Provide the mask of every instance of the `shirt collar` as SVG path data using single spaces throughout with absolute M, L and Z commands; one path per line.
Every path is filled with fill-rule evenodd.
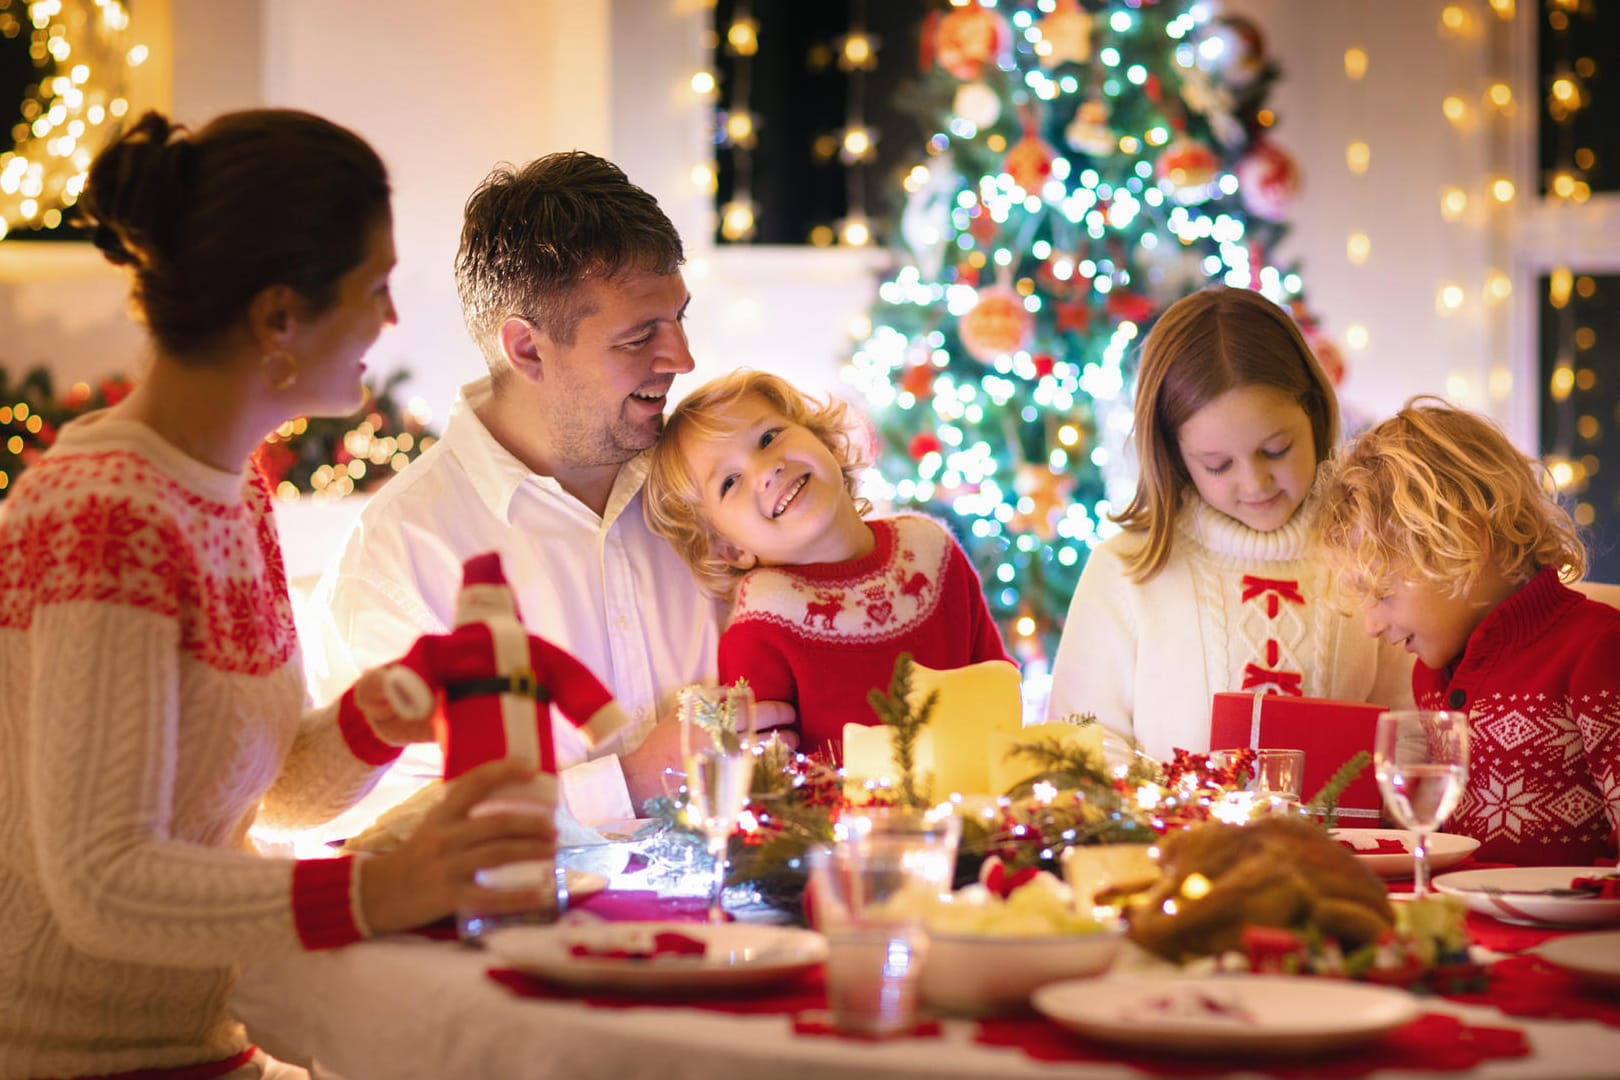
M 493 397 L 492 378 L 487 376 L 462 386 L 446 423 L 442 442 L 460 460 L 477 495 L 493 515 L 511 525 L 513 502 L 522 489 L 549 497 L 573 499 L 552 476 L 534 473 L 496 440 L 477 413 Z M 639 492 L 649 470 L 650 452 L 643 452 L 624 464 L 617 473 L 601 520 L 604 530 L 622 514 Z

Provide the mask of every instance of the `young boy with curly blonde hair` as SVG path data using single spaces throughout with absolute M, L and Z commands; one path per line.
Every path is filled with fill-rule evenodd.
M 856 494 L 856 478 L 865 463 L 852 437 L 847 407 L 839 400 L 815 401 L 775 375 L 744 369 L 720 377 L 691 392 L 670 415 L 651 459 L 643 508 L 650 528 L 667 540 L 689 565 L 700 584 L 718 598 L 735 597 L 733 613 L 719 643 L 719 679 L 724 684 L 745 677 L 758 699 L 758 727 L 797 726 L 802 749 L 840 751 L 845 722 L 876 723 L 867 691 L 887 687 L 898 654 L 908 651 L 919 664 L 940 670 L 1008 657 L 968 558 L 947 530 L 931 518 L 910 514 L 867 519 L 868 504 Z
M 1396 416 L 1373 427 L 1324 465 L 1318 491 L 1322 508 L 1313 535 L 1318 549 L 1335 570 L 1342 593 L 1365 604 L 1365 631 L 1414 652 L 1413 693 L 1419 708 L 1468 710 L 1472 724 L 1470 772 L 1464 795 L 1447 828 L 1479 839 L 1481 860 L 1544 865 L 1579 865 L 1616 858 L 1615 825 L 1620 819 L 1620 611 L 1583 597 L 1563 583 L 1581 577 L 1587 557 L 1572 523 L 1538 475 L 1539 466 L 1518 451 L 1491 421 L 1433 398 L 1413 398 Z

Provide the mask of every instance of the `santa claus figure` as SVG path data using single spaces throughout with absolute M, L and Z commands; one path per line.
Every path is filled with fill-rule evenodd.
M 552 705 L 575 726 L 593 748 L 625 726 L 628 717 L 595 675 L 571 654 L 525 630 L 496 552 L 468 559 L 457 604 L 455 629 L 448 634 L 424 636 L 385 674 L 388 702 L 405 718 L 431 718 L 444 759 L 443 778 L 447 782 L 487 761 L 513 757 L 539 770 L 531 781 L 499 790 L 473 812 L 520 809 L 550 814 L 558 803 L 558 785 L 552 729 Z M 479 883 L 494 887 L 534 887 L 550 883 L 553 867 L 523 863 L 480 873 Z

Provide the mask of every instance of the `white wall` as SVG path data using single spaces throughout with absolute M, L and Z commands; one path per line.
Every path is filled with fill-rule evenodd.
M 489 0 L 453 6 L 426 0 L 231 0 L 142 0 L 140 11 L 172 15 L 172 108 L 180 118 L 197 122 L 222 109 L 257 103 L 311 108 L 355 127 L 378 146 L 393 174 L 399 267 L 394 280 L 403 323 L 378 342 L 373 368 L 408 367 L 412 389 L 442 417 L 458 385 L 483 369 L 462 328 L 451 275 L 462 203 L 492 164 L 577 146 L 611 156 L 665 205 L 688 241 L 693 302 L 690 330 L 702 377 L 738 363 L 771 368 L 816 388 L 835 387 L 850 320 L 865 311 L 884 254 L 790 249 L 714 249 L 708 199 L 691 183 L 690 170 L 706 154 L 706 109 L 686 81 L 705 61 L 700 38 L 711 12 L 700 0 Z M 1458 133 L 1439 113 L 1443 94 L 1466 86 L 1475 101 L 1492 51 L 1487 37 L 1447 37 L 1438 29 L 1442 0 L 1229 0 L 1228 8 L 1255 16 L 1286 71 L 1270 102 L 1282 119 L 1276 137 L 1303 163 L 1307 179 L 1287 251 L 1299 256 L 1314 306 L 1337 335 L 1355 323 L 1367 327 L 1369 347 L 1351 355 L 1346 398 L 1373 411 L 1387 411 L 1413 392 L 1439 391 L 1500 413 L 1510 384 L 1491 370 L 1514 371 L 1525 389 L 1531 339 L 1480 302 L 1482 274 L 1497 260 L 1530 269 L 1502 248 L 1502 222 L 1480 210 L 1488 141 L 1482 130 Z M 123 314 L 123 279 L 80 250 L 40 256 L 0 242 L 0 361 L 12 368 L 49 361 L 63 381 L 136 368 L 139 339 Z M 1475 194 L 1476 221 L 1454 226 L 1439 219 L 1438 190 L 1452 182 Z M 1451 279 L 1465 285 L 1469 301 L 1456 317 L 1436 315 L 1435 291 Z M 1343 150 L 1353 135 L 1372 148 L 1372 168 L 1364 178 L 1349 176 Z M 1368 49 L 1367 81 L 1353 86 L 1344 75 L 1342 51 L 1353 43 Z M 1372 258 L 1361 268 L 1348 263 L 1344 239 L 1356 228 L 1372 237 Z M 898 48 L 884 62 L 915 62 Z

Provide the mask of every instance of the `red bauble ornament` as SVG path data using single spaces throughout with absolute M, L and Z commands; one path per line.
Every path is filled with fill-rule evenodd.
M 943 445 L 938 437 L 931 432 L 921 432 L 914 436 L 908 444 L 908 453 L 914 461 L 920 461 L 930 453 L 937 453 L 942 450 Z
M 1043 378 L 1051 375 L 1055 369 L 1055 358 L 1049 354 L 1036 354 L 1032 359 L 1032 363 L 1037 378 Z
M 1026 129 L 1023 137 L 1006 153 L 1002 166 L 1003 170 L 1020 188 L 1029 193 L 1039 193 L 1051 175 L 1053 163 L 1057 155 L 1056 150 L 1030 129 Z
M 1207 146 L 1182 134 L 1171 142 L 1160 156 L 1157 163 L 1157 174 L 1162 184 L 1176 201 L 1184 205 L 1192 205 L 1204 202 L 1210 197 L 1208 186 L 1216 177 L 1220 164 L 1218 156 Z
M 1234 171 L 1239 184 L 1239 192 L 1246 209 L 1257 216 L 1274 221 L 1282 221 L 1288 217 L 1303 186 L 1302 174 L 1294 159 L 1274 143 L 1262 139 L 1255 142 L 1248 153 L 1238 162 Z
M 958 325 L 959 337 L 970 355 L 982 363 L 988 363 L 998 356 L 1011 353 L 1025 346 L 1032 332 L 1033 318 L 1025 307 L 1022 298 L 1009 287 L 994 287 L 980 291 L 978 302 L 960 318 Z
M 935 376 L 935 370 L 931 364 L 921 363 L 908 366 L 903 373 L 900 382 L 901 389 L 919 400 L 925 400 L 932 396 Z
M 940 18 L 934 34 L 934 55 L 938 64 L 954 77 L 965 81 L 975 79 L 1007 51 L 1011 42 L 1011 29 L 1006 19 L 1000 14 L 974 4 L 967 7 L 953 9 Z
M 1090 308 L 1084 299 L 1077 299 L 1054 306 L 1056 327 L 1060 332 L 1069 331 L 1082 334 L 1090 323 Z
M 1156 310 L 1156 306 L 1152 300 L 1142 295 L 1123 289 L 1115 289 L 1109 295 L 1107 306 L 1109 313 L 1120 319 L 1140 324 L 1145 322 L 1152 317 Z

